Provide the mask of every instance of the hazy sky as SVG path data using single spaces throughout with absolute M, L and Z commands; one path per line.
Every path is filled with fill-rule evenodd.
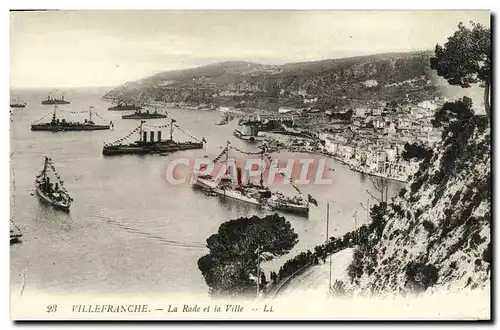
M 418 49 L 433 49 L 436 43 L 443 43 L 456 29 L 458 22 L 476 21 L 489 26 L 489 12 L 435 11 L 395 12 L 345 11 L 124 11 L 56 11 L 50 12 L 11 12 L 11 87 L 49 87 L 112 86 L 167 70 L 187 68 L 225 60 L 241 60 L 272 64 L 327 59 L 395 51 L 408 51 Z

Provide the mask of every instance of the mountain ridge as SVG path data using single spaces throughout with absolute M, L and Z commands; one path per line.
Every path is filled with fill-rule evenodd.
M 227 61 L 186 69 L 162 72 L 133 82 L 129 82 L 114 89 L 104 96 L 105 99 L 132 101 L 147 103 L 153 100 L 171 103 L 185 103 L 195 105 L 203 104 L 253 108 L 276 109 L 281 106 L 303 107 L 307 98 L 319 98 L 319 104 L 313 105 L 323 109 L 339 107 L 350 105 L 342 99 L 359 98 L 363 100 L 404 100 L 407 96 L 415 101 L 419 101 L 435 97 L 434 89 L 429 82 L 430 73 L 429 62 L 432 52 L 428 51 L 399 52 L 314 61 L 289 63 L 278 65 L 264 64 L 242 61 Z M 407 86 L 386 86 L 394 83 L 411 80 L 416 80 Z M 377 81 L 375 85 L 368 87 L 362 84 L 368 80 Z

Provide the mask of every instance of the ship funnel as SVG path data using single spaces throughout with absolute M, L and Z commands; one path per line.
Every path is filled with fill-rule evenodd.
M 240 167 L 237 167 L 237 181 L 238 185 L 241 185 L 242 183 L 242 172 Z
M 150 142 L 154 142 L 154 131 L 151 131 L 150 134 Z
M 161 131 L 158 131 L 157 134 L 157 141 L 160 142 L 161 142 Z
M 143 132 L 143 142 L 147 142 L 147 132 Z

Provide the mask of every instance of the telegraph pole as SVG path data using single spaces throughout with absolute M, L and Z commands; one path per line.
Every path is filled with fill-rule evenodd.
M 260 289 L 259 285 L 260 279 L 260 247 L 258 247 L 257 250 L 257 282 L 256 280 L 257 286 L 257 300 L 259 297 Z
M 357 233 L 356 235 L 357 225 L 357 212 L 356 210 L 353 214 L 354 220 L 354 234 L 357 240 Z

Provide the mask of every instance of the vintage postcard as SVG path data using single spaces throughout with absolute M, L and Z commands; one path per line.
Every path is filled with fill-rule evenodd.
M 13 320 L 490 320 L 491 281 L 491 85 L 492 51 L 490 11 L 186 11 L 50 10 L 10 12 L 10 313 Z

